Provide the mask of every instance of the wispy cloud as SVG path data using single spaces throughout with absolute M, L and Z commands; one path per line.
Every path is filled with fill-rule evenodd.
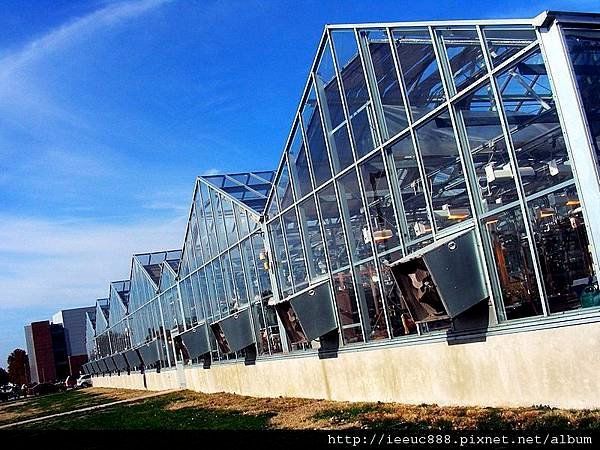
M 23 45 L 18 49 L 5 53 L 0 59 L 0 113 L 2 120 L 15 127 L 27 128 L 31 122 L 49 117 L 79 127 L 85 128 L 86 124 L 82 123 L 80 116 L 37 87 L 36 81 L 44 72 L 35 69 L 51 56 L 90 37 L 100 31 L 141 15 L 166 3 L 171 0 L 139 0 L 115 3 L 111 3 L 96 11 L 55 28 Z M 23 123 L 24 117 L 29 119 Z
M 176 248 L 180 247 L 187 215 L 183 214 L 170 221 L 147 220 L 143 222 L 120 224 L 103 224 L 75 219 L 61 221 L 0 215 L 0 266 L 4 268 L 0 274 L 1 309 L 54 304 L 58 307 L 92 304 L 95 298 L 105 295 L 109 280 L 128 278 L 131 255 L 135 253 Z

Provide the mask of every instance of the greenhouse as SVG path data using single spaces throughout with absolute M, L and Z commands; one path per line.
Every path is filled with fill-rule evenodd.
M 600 397 L 580 392 L 575 376 L 589 388 L 599 364 L 581 360 L 600 343 L 600 293 L 597 275 L 600 258 L 600 100 L 600 14 L 545 12 L 533 19 L 336 25 L 326 26 L 279 161 L 272 164 L 276 169 L 197 177 L 182 249 L 133 256 L 129 280 L 110 283 L 108 299 L 98 300 L 95 315 L 88 314 L 87 338 L 90 361 L 84 368 L 99 385 L 130 387 L 142 382 L 144 388 L 190 387 L 208 391 L 217 389 L 254 395 L 292 395 L 350 400 L 393 400 L 493 404 L 499 401 L 599 407 Z M 534 394 L 506 388 L 505 380 L 536 387 Z M 454 380 L 436 379 L 440 370 L 454 373 Z M 553 374 L 557 365 L 569 373 Z

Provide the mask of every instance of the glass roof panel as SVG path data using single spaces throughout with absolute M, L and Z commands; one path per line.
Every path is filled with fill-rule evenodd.
M 207 183 L 219 189 L 232 198 L 237 200 L 255 212 L 262 213 L 264 209 L 268 195 L 272 187 L 272 183 L 275 175 L 274 171 L 258 171 L 252 172 L 218 175 L 200 176 Z

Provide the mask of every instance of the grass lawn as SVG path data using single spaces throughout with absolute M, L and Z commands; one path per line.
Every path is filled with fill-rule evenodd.
M 159 396 L 97 410 L 25 425 L 19 428 L 40 430 L 63 429 L 71 430 L 110 429 L 153 429 L 178 430 L 189 429 L 222 430 L 303 429 L 388 429 L 410 431 L 462 430 L 502 431 L 509 430 L 537 431 L 542 430 L 580 430 L 585 431 L 600 430 L 600 410 L 563 410 L 540 406 L 520 408 L 440 407 L 436 405 L 420 405 L 416 406 L 388 403 L 354 403 L 294 398 L 255 398 L 223 393 L 205 394 L 189 391 L 178 391 Z M 103 390 L 112 393 L 116 390 Z
M 4 404 L 0 402 L 0 425 L 72 410 L 130 398 L 142 396 L 144 392 L 132 390 L 103 389 L 95 388 L 86 388 L 41 396 L 25 398 L 17 401 Z

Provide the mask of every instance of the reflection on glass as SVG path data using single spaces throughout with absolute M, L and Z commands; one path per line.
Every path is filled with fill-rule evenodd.
M 484 219 L 485 227 L 496 263 L 496 271 L 500 286 L 507 319 L 513 319 L 543 314 L 529 247 L 522 215 L 519 209 L 515 208 Z
M 329 256 L 329 260 L 332 272 L 349 264 L 344 236 L 339 209 L 337 204 L 336 195 L 333 184 L 330 184 L 317 193 L 319 201 L 321 217 L 323 221 L 323 226 L 325 234 L 325 240 Z
M 412 115 L 415 120 L 423 116 L 440 105 L 445 101 L 445 95 L 431 38 L 428 29 L 397 29 L 393 31 L 393 40 L 403 77 Z
M 517 158 L 520 173 L 526 195 L 532 194 L 573 178 L 569 159 L 546 69 L 540 51 L 536 52 L 522 60 L 498 78 L 498 82 Z
M 273 253 L 271 260 L 272 264 L 275 264 L 275 270 L 279 285 L 284 295 L 293 293 L 293 291 L 291 275 L 288 263 L 288 259 L 283 232 L 279 218 L 278 218 L 268 224 L 269 230 L 269 234 L 272 240 L 271 244 Z
M 466 130 L 472 157 L 479 183 L 478 190 L 484 211 L 489 211 L 518 200 L 514 175 L 496 105 L 491 88 L 488 84 L 461 99 L 457 104 L 457 108 Z
M 381 154 L 377 154 L 366 161 L 360 164 L 360 171 L 365 191 L 368 213 L 371 223 L 372 238 L 378 252 L 384 252 L 400 245 L 397 221 L 393 210 L 392 197 L 383 161 Z
M 519 28 L 493 27 L 483 27 L 485 39 L 489 52 L 491 58 L 492 66 L 496 67 L 517 53 L 536 40 L 536 36 L 535 31 L 531 28 Z
M 413 144 L 410 133 L 393 144 L 388 149 L 392 154 L 394 162 L 398 184 L 401 194 L 402 205 L 403 211 L 399 213 L 399 219 L 405 222 L 405 237 L 408 242 L 431 234 L 432 229 L 427 210 L 427 205 Z
M 354 162 L 354 159 L 348 133 L 348 130 L 345 124 L 341 124 L 337 129 L 330 133 L 333 137 L 330 139 L 331 155 L 333 165 L 335 173 L 338 173 Z
M 477 32 L 474 28 L 466 29 L 456 29 L 452 28 L 438 31 L 442 44 L 445 48 L 454 81 L 456 92 L 459 92 L 487 73 L 487 71 L 482 49 L 479 40 Z
M 431 193 L 434 217 L 438 228 L 442 229 L 461 222 L 471 217 L 471 212 L 467 190 L 451 120 L 447 110 L 428 122 L 417 130 L 418 141 Z
M 232 245 L 238 241 L 236 222 L 233 209 L 232 202 L 223 196 L 222 201 L 222 206 L 223 210 L 225 227 L 225 231 L 227 236 L 228 246 Z
M 286 163 L 286 159 L 284 159 L 282 164 L 282 168 L 277 180 L 276 183 L 277 196 L 281 205 L 282 210 L 290 206 L 294 201 L 291 183 L 290 184 L 288 168 Z
M 580 203 L 575 187 L 573 186 L 529 202 L 530 217 L 534 226 L 534 238 L 540 261 L 547 298 L 551 312 L 557 312 L 589 306 L 600 306 L 600 294 L 596 277 L 594 275 L 592 258 L 589 249 L 589 243 Z
M 395 135 L 407 126 L 407 122 L 406 109 L 402 97 L 392 54 L 392 49 L 385 30 L 361 30 L 360 37 L 365 40 L 369 51 L 368 57 L 376 79 L 377 87 L 383 110 L 387 132 L 386 136 L 391 137 Z
M 296 195 L 298 199 L 306 195 L 313 190 L 309 170 L 307 157 L 301 130 L 298 124 L 295 128 L 291 144 L 289 150 L 289 159 L 291 172 L 296 188 Z
M 327 267 L 324 248 L 319 219 L 315 202 L 314 197 L 311 196 L 298 205 L 298 210 L 302 227 L 304 228 L 305 246 L 307 253 L 308 264 L 311 277 L 318 277 L 327 273 Z
M 354 169 L 337 180 L 340 199 L 340 205 L 342 209 L 342 214 L 345 219 L 351 256 L 353 260 L 358 261 L 368 258 L 372 256 L 372 250 L 370 244 L 372 239 L 368 227 L 365 215 L 365 208 L 360 195 L 360 188 L 357 176 Z
M 327 118 L 327 122 L 331 129 L 335 129 L 339 125 L 345 120 L 338 84 L 329 45 L 329 41 L 326 41 L 319 65 L 315 74 L 316 85 L 322 105 L 324 114 Z M 303 116 L 305 126 L 311 122 L 314 115 L 304 111 Z M 311 93 L 308 100 L 310 101 L 312 96 L 314 96 L 314 92 L 311 88 Z M 316 104 L 308 109 L 312 111 L 316 109 Z
M 299 229 L 297 219 L 295 208 L 293 208 L 282 215 L 282 222 L 286 239 L 289 255 L 290 266 L 292 278 L 292 282 L 296 290 L 303 288 L 308 284 L 307 278 L 307 274 L 302 243 Z
M 329 180 L 332 177 L 328 153 L 323 132 L 322 123 L 317 109 L 307 127 L 306 132 L 308 146 L 310 154 L 310 158 L 316 185 L 317 187 Z
M 242 265 L 241 255 L 238 246 L 234 246 L 230 251 L 231 262 L 232 266 L 233 276 L 236 293 L 235 301 L 236 303 L 235 307 L 239 308 L 248 304 L 249 298 L 245 280 L 245 275 L 244 268 Z
M 332 32 L 332 38 L 343 87 L 353 135 L 357 157 L 363 156 L 375 147 L 376 139 L 375 129 L 367 86 L 355 36 L 353 30 Z
M 359 313 L 356 299 L 356 295 L 351 274 L 349 269 L 332 274 L 335 299 L 338 310 L 338 313 L 341 325 L 343 339 L 346 344 L 359 342 L 363 342 L 363 336 Z
M 357 279 L 358 291 L 363 313 L 367 315 L 368 319 L 368 329 L 365 333 L 368 340 L 373 340 L 384 339 L 389 337 L 387 330 L 384 309 L 379 287 L 379 278 L 372 260 L 357 266 Z
M 586 114 L 588 124 L 598 164 L 600 168 L 600 97 L 598 93 L 600 90 L 600 30 L 565 30 L 567 45 L 570 53 L 572 65 L 580 95 Z

